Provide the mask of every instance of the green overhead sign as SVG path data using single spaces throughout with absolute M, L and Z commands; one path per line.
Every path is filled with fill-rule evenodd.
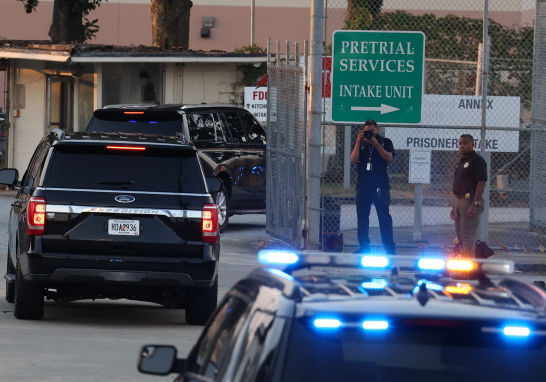
M 424 79 L 425 35 L 421 32 L 369 31 L 335 31 L 333 35 L 332 82 L 332 121 L 344 123 L 361 123 L 368 119 L 375 119 L 378 123 L 401 124 L 417 124 L 421 122 Z

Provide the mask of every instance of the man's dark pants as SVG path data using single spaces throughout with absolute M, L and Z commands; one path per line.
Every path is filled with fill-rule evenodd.
M 370 243 L 369 234 L 369 217 L 371 210 L 371 204 L 373 203 L 376 209 L 378 217 L 382 241 L 387 253 L 395 254 L 395 244 L 393 238 L 393 221 L 389 212 L 390 200 L 390 189 L 380 189 L 379 193 L 377 188 L 367 188 L 359 187 L 357 190 L 357 206 L 358 238 L 361 248 L 365 249 L 369 248 Z

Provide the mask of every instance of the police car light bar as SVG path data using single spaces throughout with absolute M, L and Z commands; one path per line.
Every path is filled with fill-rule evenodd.
M 273 250 L 266 250 L 258 252 L 258 260 L 261 264 L 273 266 L 286 266 L 285 272 L 289 273 L 299 269 L 315 266 L 348 267 L 362 268 L 372 270 L 397 269 L 435 274 L 448 274 L 452 272 L 462 273 L 475 271 L 486 274 L 492 274 L 505 275 L 514 273 L 514 262 L 505 260 L 494 260 L 467 258 L 451 259 L 447 261 L 440 256 L 433 257 L 413 256 L 373 255 L 337 254 L 327 254 L 321 251 L 295 251 Z

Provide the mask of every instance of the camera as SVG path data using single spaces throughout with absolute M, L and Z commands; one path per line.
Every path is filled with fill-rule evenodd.
M 368 139 L 368 140 L 372 138 L 373 136 L 373 135 L 372 131 L 366 130 L 360 130 L 364 132 L 364 138 Z

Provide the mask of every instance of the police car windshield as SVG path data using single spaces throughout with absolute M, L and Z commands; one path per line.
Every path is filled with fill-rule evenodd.
M 317 329 L 307 321 L 297 321 L 292 330 L 283 381 L 287 382 L 312 381 L 328 381 L 407 382 L 414 381 L 419 382 L 436 381 L 441 382 L 528 381 L 541 380 L 546 372 L 546 340 L 545 336 L 519 338 L 508 337 L 501 333 L 483 333 L 481 327 L 454 327 L 450 325 L 433 327 L 420 325 L 409 327 L 390 327 L 385 330 L 363 330 L 362 326 L 348 329 Z

